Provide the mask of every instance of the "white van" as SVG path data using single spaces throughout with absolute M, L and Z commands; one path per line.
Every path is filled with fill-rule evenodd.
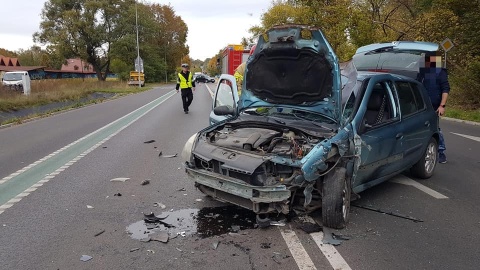
M 2 85 L 4 86 L 8 86 L 12 88 L 23 88 L 22 77 L 24 75 L 26 75 L 29 79 L 29 75 L 27 71 L 13 71 L 9 72 L 5 72 L 2 79 Z

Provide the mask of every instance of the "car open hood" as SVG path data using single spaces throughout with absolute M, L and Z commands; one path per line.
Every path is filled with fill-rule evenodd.
M 435 43 L 410 41 L 397 41 L 389 43 L 380 43 L 368 45 L 358 48 L 355 55 L 353 57 L 354 64 L 357 70 L 362 71 L 388 72 L 406 76 L 415 79 L 419 70 L 421 62 L 426 52 L 434 52 L 439 49 L 439 45 Z
M 272 28 L 264 35 L 260 36 L 255 52 L 248 60 L 244 77 L 243 87 L 239 105 L 240 109 L 259 106 L 288 105 L 299 106 L 303 109 L 317 112 L 326 115 L 339 123 L 341 94 L 340 71 L 337 57 L 322 32 L 317 28 L 298 25 L 283 25 Z

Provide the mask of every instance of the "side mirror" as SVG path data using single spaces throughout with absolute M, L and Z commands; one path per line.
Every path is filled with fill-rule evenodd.
M 234 109 L 229 106 L 224 105 L 222 106 L 215 107 L 213 111 L 215 115 L 223 116 L 230 115 L 234 115 Z

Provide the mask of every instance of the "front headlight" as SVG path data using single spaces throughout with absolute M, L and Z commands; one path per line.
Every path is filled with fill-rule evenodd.
M 198 133 L 195 133 L 188 139 L 181 154 L 182 160 L 185 163 L 190 163 L 191 159 L 192 152 L 195 141 Z

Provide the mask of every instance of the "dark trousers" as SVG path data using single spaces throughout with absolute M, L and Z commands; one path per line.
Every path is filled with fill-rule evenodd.
M 193 100 L 193 93 L 191 88 L 187 88 L 185 89 L 181 89 L 181 95 L 183 104 L 183 108 L 185 112 L 188 112 L 188 109 L 191 104 Z

